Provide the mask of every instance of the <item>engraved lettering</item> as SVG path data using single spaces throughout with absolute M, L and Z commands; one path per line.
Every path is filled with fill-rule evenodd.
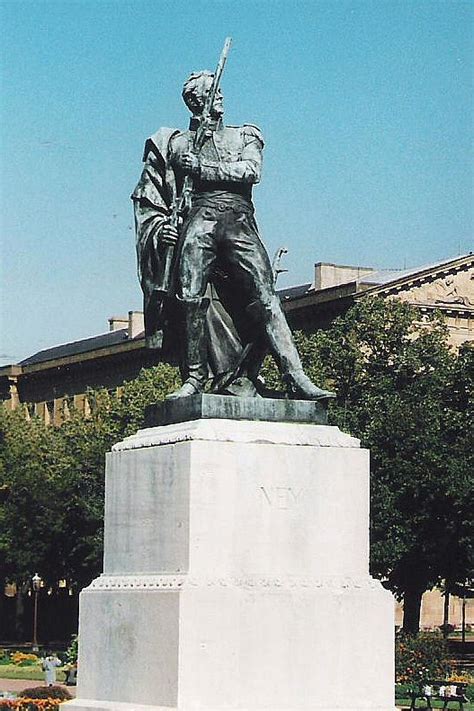
M 299 489 L 300 490 L 295 490 L 290 487 L 289 491 L 293 499 L 295 504 L 297 504 L 304 490 L 303 488 Z
M 287 487 L 275 487 L 276 494 L 277 508 L 285 510 L 289 508 L 289 503 L 290 501 L 289 496 L 291 488 Z
M 269 506 L 272 506 L 272 503 L 270 498 L 265 488 L 266 487 L 260 486 L 260 489 L 264 496 Z
M 299 502 L 304 491 L 303 487 L 299 489 L 294 489 L 291 487 L 285 487 L 281 486 L 275 487 L 268 487 L 260 486 L 259 489 L 268 505 L 281 510 L 287 510 L 295 507 Z

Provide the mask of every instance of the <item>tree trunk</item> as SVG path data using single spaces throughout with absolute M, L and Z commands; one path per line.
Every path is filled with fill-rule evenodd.
M 17 593 L 16 597 L 15 614 L 15 629 L 16 641 L 24 641 L 24 624 L 23 620 L 24 610 L 24 599 L 22 590 L 20 585 L 18 585 Z
M 449 600 L 450 596 L 449 592 L 448 583 L 449 582 L 445 581 L 444 603 L 443 626 L 443 636 L 446 640 L 448 636 L 449 614 Z
M 419 589 L 410 589 L 405 591 L 403 602 L 403 631 L 408 634 L 417 634 L 419 631 L 420 622 L 421 604 L 422 596 L 425 590 Z
M 464 657 L 466 654 L 466 585 L 464 584 L 462 603 L 462 653 Z

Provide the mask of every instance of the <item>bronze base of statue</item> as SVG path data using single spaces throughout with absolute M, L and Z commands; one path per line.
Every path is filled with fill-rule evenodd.
M 321 400 L 296 400 L 283 397 L 278 398 L 260 397 L 231 397 L 227 395 L 221 395 L 205 393 L 198 393 L 190 396 L 164 400 L 149 406 L 145 410 L 145 424 L 146 428 L 202 419 L 221 419 L 318 424 L 327 424 L 327 399 Z

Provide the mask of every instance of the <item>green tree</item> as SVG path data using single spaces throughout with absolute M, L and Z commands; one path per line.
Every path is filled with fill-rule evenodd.
M 0 549 L 3 558 L 6 577 L 21 582 L 30 578 L 38 564 L 42 564 L 44 577 L 49 578 L 51 563 L 48 557 L 54 558 L 51 544 L 62 525 L 62 513 L 58 505 L 58 490 L 60 486 L 60 471 L 50 432 L 38 418 L 28 421 L 22 411 L 9 412 L 2 410 L 2 479 L 1 488 L 2 492 L 0 515 L 2 526 L 0 537 Z
M 164 364 L 142 371 L 137 379 L 125 384 L 120 397 L 105 390 L 90 391 L 91 415 L 86 418 L 72 408 L 71 418 L 60 427 L 46 426 L 38 416 L 27 420 L 24 410 L 10 411 L 0 407 L 1 448 L 0 453 L 0 554 L 4 579 L 15 581 L 20 585 L 29 581 L 36 570 L 53 589 L 61 578 L 81 588 L 92 580 L 101 570 L 105 456 L 115 442 L 142 427 L 145 405 L 155 402 L 177 386 L 177 371 Z
M 444 425 L 444 438 L 446 447 L 447 473 L 446 499 L 448 507 L 452 510 L 452 514 L 446 522 L 446 532 L 444 538 L 443 558 L 444 566 L 442 576 L 445 580 L 445 591 L 459 594 L 461 587 L 474 581 L 474 520 L 473 511 L 474 489 L 472 472 L 474 471 L 474 443 L 473 439 L 474 425 L 474 349 L 467 344 L 461 348 L 452 372 L 449 393 L 449 405 L 446 409 L 446 415 Z

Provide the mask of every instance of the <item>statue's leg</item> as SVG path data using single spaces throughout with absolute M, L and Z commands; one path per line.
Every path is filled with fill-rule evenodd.
M 207 213 L 203 208 L 193 211 L 184 230 L 178 270 L 178 283 L 176 297 L 182 316 L 181 359 L 182 363 L 183 383 L 180 388 L 167 397 L 171 399 L 185 397 L 202 392 L 209 377 L 208 354 L 208 337 L 206 315 L 210 300 L 204 297 L 212 268 L 215 261 L 215 244 L 212 221 L 206 219 Z
M 256 327 L 256 340 L 263 326 L 269 348 L 277 363 L 290 396 L 296 398 L 320 400 L 334 397 L 333 393 L 317 387 L 304 372 L 292 335 L 274 288 L 274 278 L 268 255 L 258 235 L 256 224 L 252 215 L 246 215 L 235 220 L 233 226 L 229 225 L 226 243 L 226 258 L 231 264 L 238 277 L 239 285 L 248 303 L 247 310 Z
M 175 399 L 196 394 L 203 391 L 209 376 L 207 354 L 207 339 L 206 316 L 209 300 L 205 298 L 183 299 L 177 297 L 183 314 L 184 337 L 182 357 L 182 369 L 184 381 L 179 389 L 167 396 L 168 399 Z
M 265 295 L 264 297 L 249 304 L 248 311 L 257 323 L 260 322 L 264 327 L 271 352 L 278 366 L 290 396 L 294 398 L 316 400 L 333 398 L 334 394 L 315 385 L 305 373 L 289 327 L 281 307 L 278 296 L 274 295 Z

